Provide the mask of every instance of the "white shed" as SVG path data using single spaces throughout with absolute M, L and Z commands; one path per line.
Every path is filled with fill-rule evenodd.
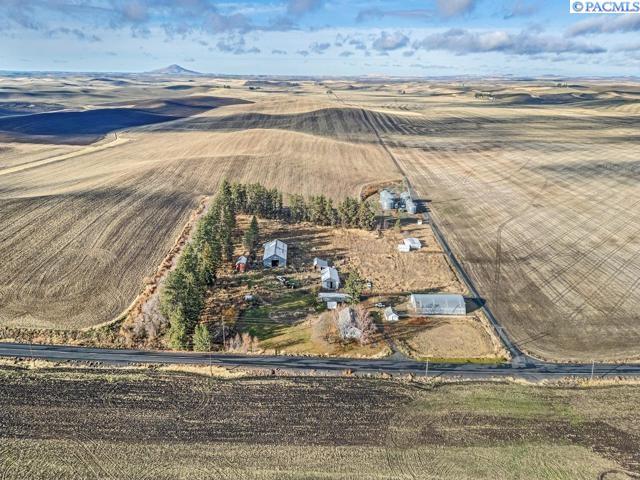
M 401 252 L 405 253 L 410 252 L 411 249 L 410 246 L 404 243 L 398 245 L 398 251 Z
M 416 313 L 427 315 L 466 315 L 466 304 L 463 296 L 459 294 L 447 294 L 441 293 L 439 294 L 412 294 L 410 298 L 411 305 Z
M 398 321 L 399 319 L 399 315 L 391 308 L 393 307 L 386 307 L 384 311 L 384 316 L 387 321 Z
M 317 269 L 321 270 L 328 267 L 329 265 L 328 261 L 316 257 L 315 259 L 314 257 L 313 265 L 315 269 Z
M 409 238 L 404 239 L 404 244 L 408 246 L 410 250 L 417 250 L 421 248 L 422 246 L 420 240 L 416 238 L 411 237 Z
M 274 240 L 265 244 L 264 245 L 263 265 L 268 268 L 284 267 L 287 263 L 287 244 L 279 240 Z
M 333 267 L 328 267 L 322 270 L 321 277 L 322 288 L 328 290 L 336 290 L 340 288 L 340 280 L 337 269 Z

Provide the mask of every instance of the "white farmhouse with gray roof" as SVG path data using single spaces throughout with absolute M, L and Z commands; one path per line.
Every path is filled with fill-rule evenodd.
M 265 244 L 264 245 L 263 265 L 268 268 L 286 267 L 287 263 L 287 244 L 279 240 L 274 240 Z

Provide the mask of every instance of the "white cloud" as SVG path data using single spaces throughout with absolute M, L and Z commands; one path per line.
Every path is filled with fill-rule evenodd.
M 372 47 L 376 50 L 385 52 L 398 49 L 406 46 L 409 42 L 409 37 L 400 32 L 396 32 L 392 34 L 383 31 L 378 38 L 375 39 L 372 45 Z
M 557 36 L 545 35 L 530 31 L 515 33 L 504 31 L 472 31 L 464 29 L 451 29 L 444 32 L 431 34 L 413 44 L 413 49 L 438 50 L 450 51 L 459 54 L 497 52 L 519 55 L 531 55 L 543 53 L 564 53 L 568 52 L 589 54 L 602 53 L 607 50 L 602 47 L 573 41 Z
M 582 35 L 607 33 L 628 32 L 640 31 L 640 15 L 634 14 L 628 14 L 619 16 L 609 15 L 605 15 L 592 18 L 578 22 L 567 29 L 566 35 L 574 37 Z

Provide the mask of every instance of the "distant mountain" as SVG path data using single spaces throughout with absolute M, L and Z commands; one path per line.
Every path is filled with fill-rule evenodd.
M 200 75 L 200 73 L 198 72 L 186 69 L 177 64 L 173 64 L 164 68 L 153 70 L 147 73 L 155 75 Z

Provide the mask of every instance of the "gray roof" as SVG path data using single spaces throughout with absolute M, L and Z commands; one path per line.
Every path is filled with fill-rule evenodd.
M 315 258 L 314 259 L 314 266 L 323 267 L 328 267 L 328 261 L 317 257 Z
M 317 295 L 319 299 L 325 301 L 335 301 L 344 302 L 351 299 L 350 295 L 344 293 L 330 292 L 321 292 Z
M 466 304 L 463 296 L 459 294 L 453 294 L 440 293 L 436 294 L 411 294 L 411 303 L 415 306 L 417 310 L 434 314 L 457 314 L 462 315 L 466 314 Z
M 419 249 L 422 247 L 421 243 L 419 239 L 413 237 L 409 237 L 404 239 L 404 244 L 409 246 L 410 248 L 415 249 Z
M 335 282 L 339 282 L 339 277 L 337 269 L 333 267 L 327 267 L 322 270 L 321 276 L 321 280 L 323 281 L 327 280 L 331 280 Z
M 277 256 L 284 259 L 287 259 L 287 245 L 283 242 L 279 240 L 274 240 L 264 244 L 264 258 L 268 258 L 273 256 Z
M 241 256 L 237 259 L 236 264 L 246 264 L 248 262 L 248 258 L 245 256 Z

